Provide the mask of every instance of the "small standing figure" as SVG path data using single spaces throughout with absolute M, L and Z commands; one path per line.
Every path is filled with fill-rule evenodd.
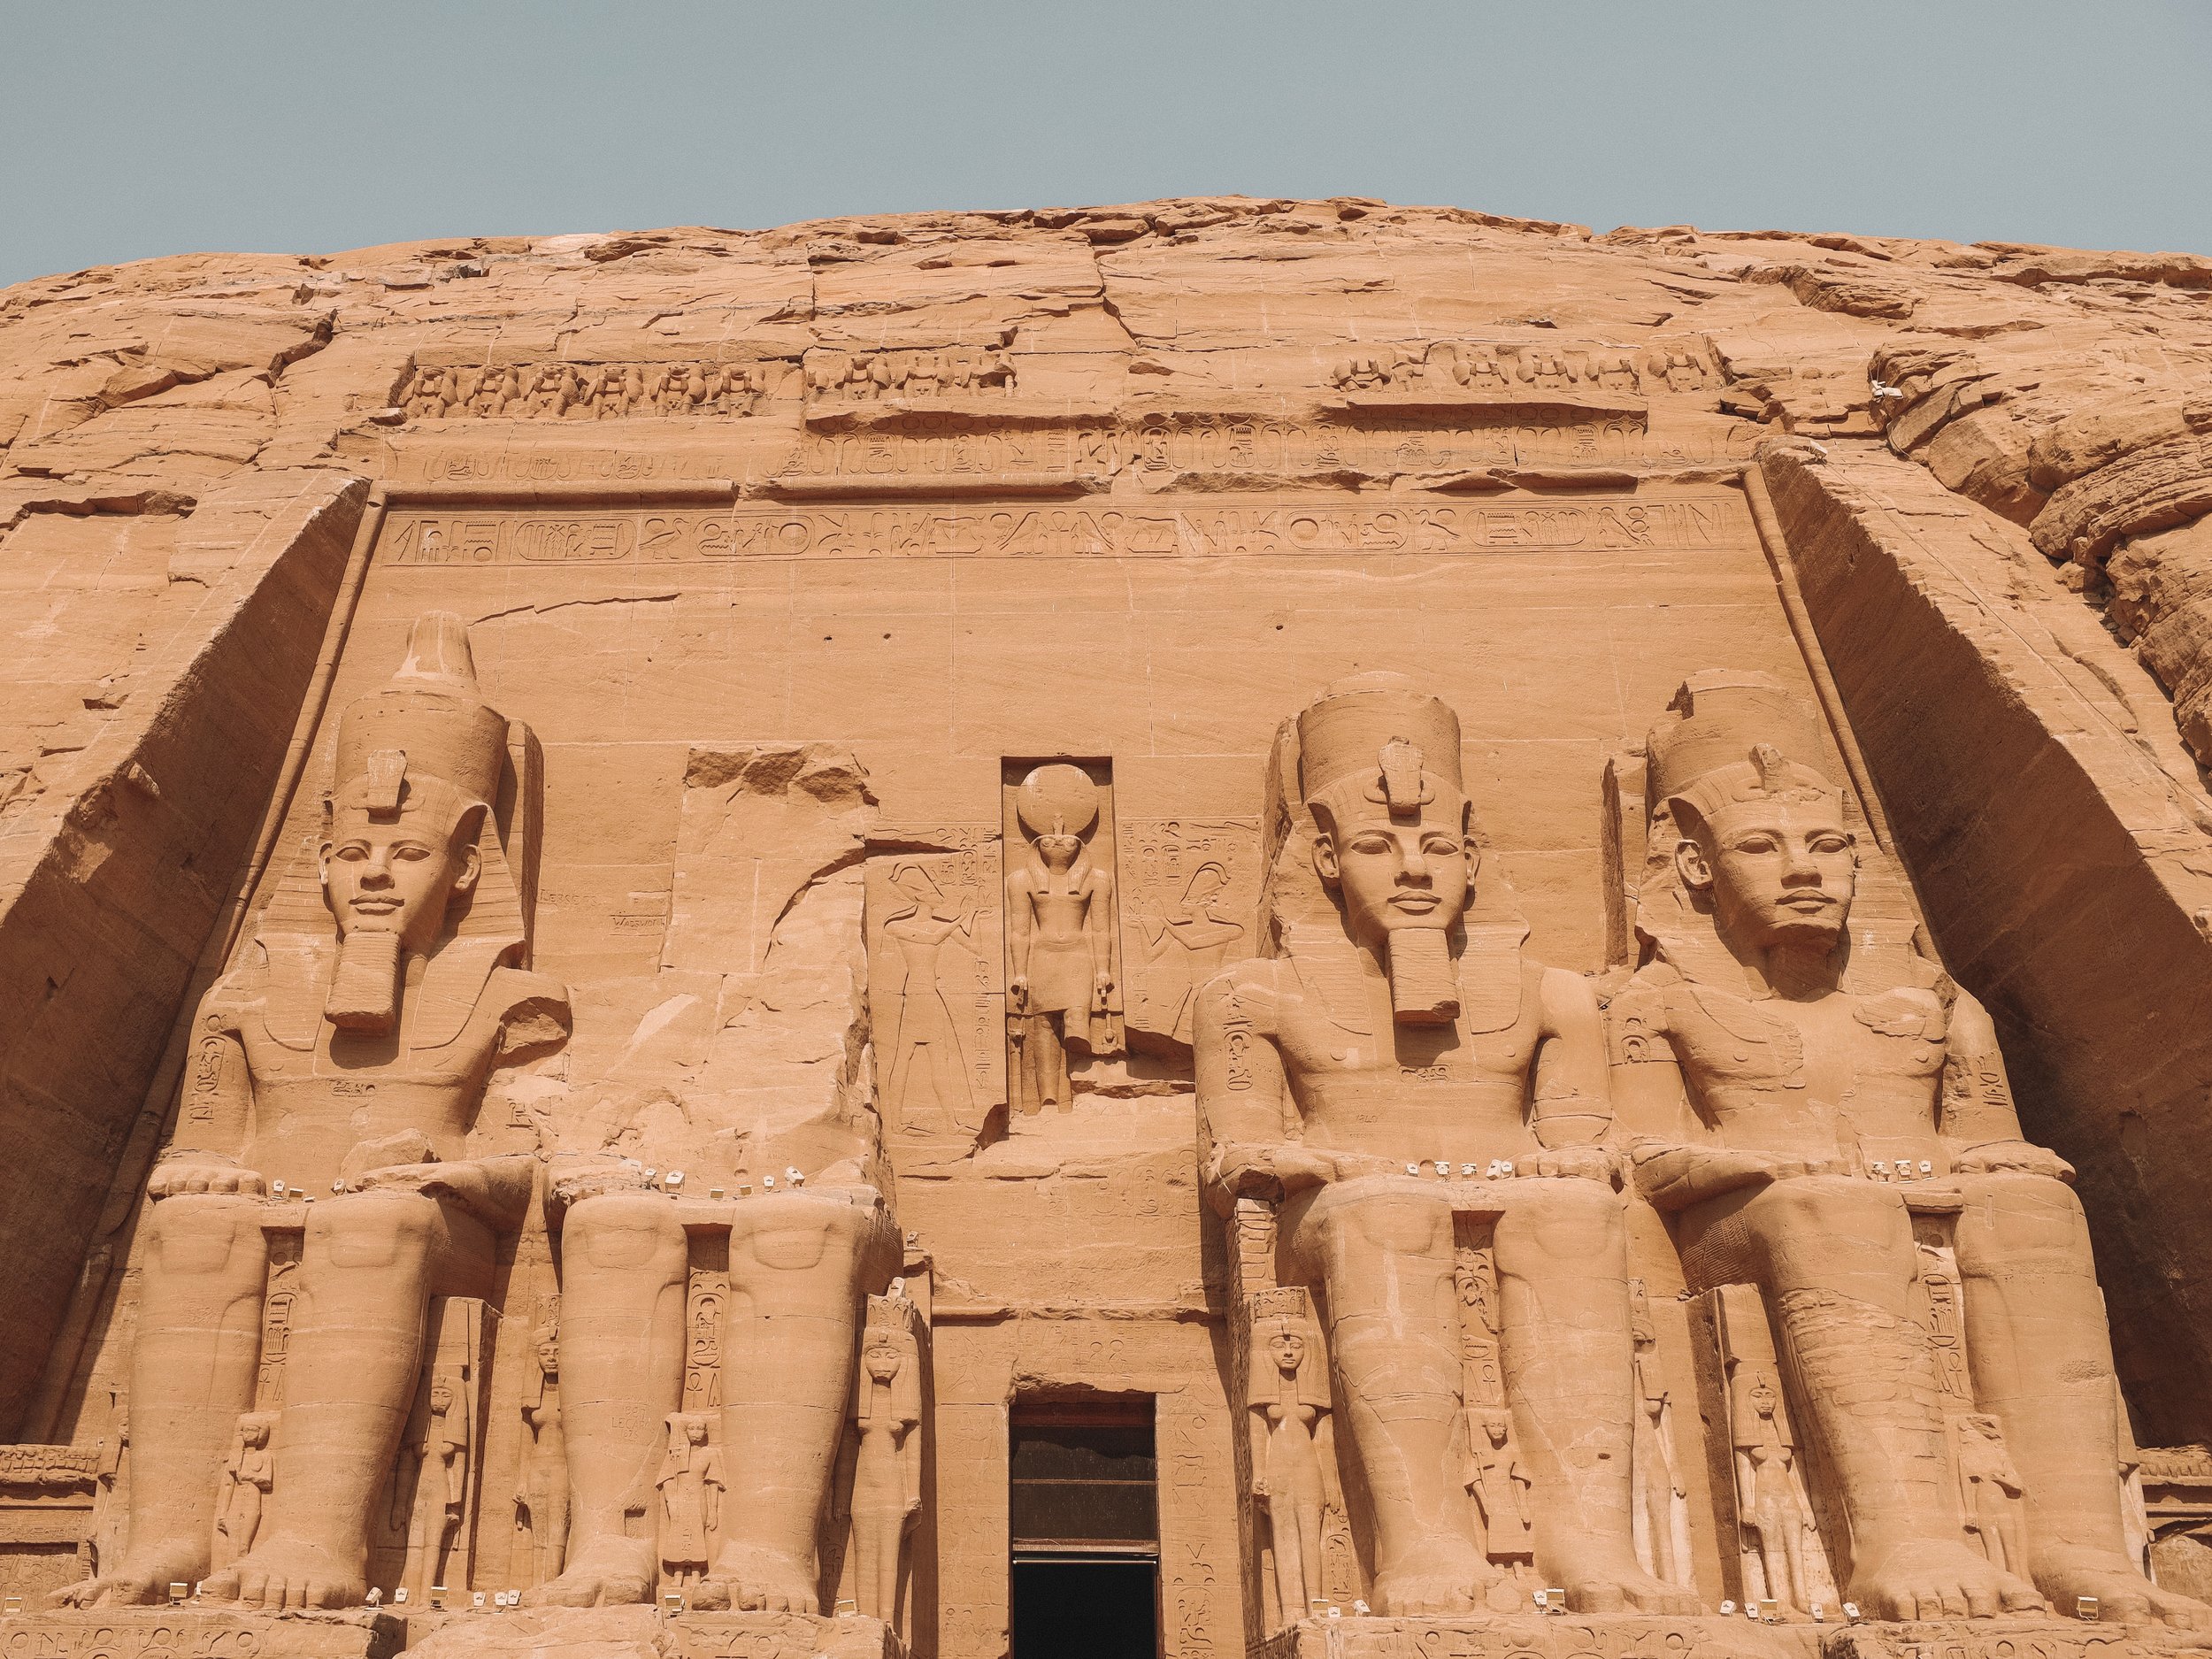
M 1502 1409 L 1483 1413 L 1478 1421 L 1482 1435 L 1474 1448 L 1474 1477 L 1469 1483 L 1479 1507 L 1486 1540 L 1486 1552 L 1491 1561 L 1505 1567 L 1533 1566 L 1532 1525 L 1526 1498 L 1533 1482 L 1511 1443 L 1509 1414 Z
M 680 1590 L 690 1591 L 699 1585 L 712 1557 L 711 1540 L 720 1518 L 721 1501 L 725 1487 L 720 1449 L 709 1442 L 707 1415 L 680 1411 L 668 1417 L 668 1445 L 656 1484 L 661 1501 L 659 1553 L 665 1579 Z
M 1970 1413 L 1957 1418 L 1958 1464 L 1964 1501 L 1965 1527 L 1992 1564 L 2001 1571 L 2021 1574 L 2026 1564 L 2022 1511 L 2025 1486 L 2005 1447 L 2001 1426 L 1993 1416 Z
M 1736 1376 L 1733 1419 L 1739 1510 L 1746 1543 L 1747 1600 L 1771 1599 L 1798 1611 L 1809 1611 L 1811 1596 L 1803 1541 L 1813 1523 L 1795 1469 L 1796 1446 L 1786 1425 L 1777 1380 L 1764 1370 L 1745 1367 Z
M 949 998 L 940 954 L 955 935 L 973 941 L 975 908 L 952 909 L 929 872 L 918 863 L 902 861 L 888 878 L 903 905 L 884 923 L 883 933 L 897 951 L 901 987 L 891 1027 L 881 1046 L 888 1059 L 884 1094 L 898 1112 L 902 1131 L 942 1133 L 955 1123 L 965 1128 L 972 1111 L 972 1092 L 961 1045 L 958 1022 Z
M 901 1606 L 900 1585 L 906 1536 L 919 1513 L 920 1386 L 918 1344 L 910 1332 L 893 1325 L 876 1325 L 868 1330 L 855 1409 L 859 1442 L 855 1458 L 851 1511 L 855 1552 L 856 1603 L 861 1614 L 896 1625 Z
M 1287 1311 L 1272 1312 L 1263 1302 L 1254 1325 L 1248 1400 L 1252 1435 L 1253 1495 L 1268 1515 L 1281 1619 L 1286 1625 L 1307 1617 L 1315 1602 L 1326 1601 L 1323 1543 L 1324 1510 L 1341 1507 L 1336 1486 L 1330 1394 L 1326 1374 L 1310 1342 L 1302 1294 L 1294 1291 L 1263 1293 L 1271 1298 L 1289 1296 L 1294 1303 Z
M 1632 1453 L 1632 1488 L 1635 1506 L 1632 1521 L 1640 1560 L 1657 1578 L 1687 1586 L 1693 1583 L 1688 1532 L 1687 1492 L 1675 1467 L 1671 1394 L 1660 1368 L 1655 1330 L 1641 1280 L 1632 1280 L 1632 1326 L 1635 1344 L 1634 1370 L 1636 1412 Z
M 258 1532 L 265 1501 L 273 1488 L 274 1460 L 268 1444 L 273 1413 L 256 1411 L 241 1415 L 236 1433 L 222 1471 L 211 1557 L 213 1567 L 219 1570 L 250 1551 Z
M 1032 1116 L 1049 1104 L 1063 1111 L 1073 1106 L 1066 1050 L 1072 1042 L 1096 1055 L 1118 1054 L 1123 1046 L 1112 937 L 1113 876 L 1090 861 L 1087 841 L 1100 818 L 1099 788 L 1081 768 L 1064 762 L 1033 768 L 1017 791 L 1016 808 L 1028 846 L 1028 857 L 1006 879 L 1006 920 L 1011 971 L 1007 994 L 1012 1100 L 1016 1110 Z
M 444 1585 L 449 1555 L 463 1522 L 469 1475 L 470 1423 L 449 1379 L 437 1375 L 430 1383 L 427 1416 L 419 1446 L 418 1482 L 429 1486 L 428 1495 L 418 1495 L 419 1513 L 427 1509 L 434 1517 L 419 1528 L 417 1547 L 426 1558 L 426 1585 Z
M 524 1489 L 518 1504 L 527 1527 L 534 1567 L 534 1583 L 543 1583 L 559 1576 L 564 1564 L 568 1528 L 569 1487 L 559 1402 L 557 1323 L 549 1317 L 536 1332 L 532 1377 L 526 1381 L 522 1414 L 529 1436 Z

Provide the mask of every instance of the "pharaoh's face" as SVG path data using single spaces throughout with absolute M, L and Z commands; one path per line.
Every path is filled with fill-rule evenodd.
M 363 810 L 341 808 L 333 841 L 324 847 L 320 861 L 325 894 L 342 938 L 356 932 L 396 933 L 409 948 L 423 951 L 436 941 L 450 903 L 474 886 L 480 861 L 473 836 L 475 813 L 466 813 L 457 826 L 422 811 L 407 811 L 388 818 L 373 818 Z
M 1856 870 L 1853 835 L 1842 823 L 1839 804 L 1832 795 L 1802 799 L 1767 796 L 1724 807 L 1677 849 L 1678 871 L 1687 887 L 1711 894 L 1720 930 L 1732 940 L 1758 949 L 1789 943 L 1832 947 L 1847 920 Z
M 1295 1333 L 1281 1332 L 1275 1335 L 1269 1343 L 1270 1357 L 1281 1374 L 1294 1377 L 1301 1369 L 1305 1351 L 1305 1340 Z
M 268 1429 L 266 1424 L 254 1423 L 247 1425 L 243 1431 L 243 1440 L 245 1445 L 250 1448 L 258 1448 L 265 1443 L 268 1436 Z
M 1325 883 L 1341 894 L 1349 931 L 1363 943 L 1376 944 L 1398 929 L 1448 929 L 1460 919 L 1469 902 L 1479 856 L 1465 829 L 1465 803 L 1459 796 L 1439 792 L 1439 798 L 1421 807 L 1419 817 L 1391 815 L 1380 803 L 1368 803 L 1340 823 L 1325 823 L 1315 846 L 1315 867 Z
M 895 1378 L 899 1369 L 900 1356 L 895 1350 L 886 1348 L 870 1348 L 865 1356 L 865 1364 L 871 1379 L 877 1383 L 888 1383 Z
M 1509 1425 L 1508 1420 L 1502 1417 L 1491 1417 L 1484 1418 L 1483 1425 L 1485 1432 L 1494 1447 L 1502 1447 L 1508 1436 Z
M 1772 1415 L 1778 1403 L 1776 1394 L 1767 1382 L 1762 1379 L 1755 1383 L 1749 1393 L 1750 1402 L 1757 1414 L 1763 1417 Z
M 706 1428 L 703 1423 L 695 1421 L 686 1424 L 686 1437 L 688 1443 L 695 1446 L 704 1444 L 706 1438 Z
M 451 1406 L 454 1397 L 450 1387 L 442 1383 L 434 1386 L 430 1392 L 430 1402 L 434 1409 L 439 1411 L 444 1411 Z

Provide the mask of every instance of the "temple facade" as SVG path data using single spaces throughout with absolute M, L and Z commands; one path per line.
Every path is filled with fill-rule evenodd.
M 1454 211 L 1239 200 L 152 262 L 0 291 L 0 843 L 1 1655 L 742 1655 L 743 1659 L 2074 1659 L 2212 1649 L 2211 821 L 2200 623 L 2212 267 L 2178 257 L 1538 225 Z

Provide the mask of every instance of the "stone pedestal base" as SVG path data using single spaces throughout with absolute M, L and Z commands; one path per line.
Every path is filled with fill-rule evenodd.
M 0 1618 L 0 1655 L 9 1659 L 394 1659 L 406 1641 L 406 1625 L 387 1613 L 359 1610 L 276 1614 L 188 1605 L 79 1610 L 37 1610 Z
M 2132 1625 L 2042 1617 L 1854 1624 L 1803 1621 L 1768 1624 L 1742 1617 L 1531 1615 L 1422 1619 L 1362 1617 L 1304 1620 L 1250 1647 L 1247 1659 L 1661 1659 L 1694 1653 L 1700 1659 L 2145 1659 L 2162 1655 L 2212 1655 L 2212 1634 L 2174 1631 L 2162 1625 Z
M 706 1612 L 669 1616 L 657 1608 L 642 1605 L 593 1609 L 540 1608 L 508 1611 L 472 1610 L 412 1614 L 407 1620 L 407 1659 L 531 1659 L 557 1651 L 564 1659 L 907 1659 L 905 1647 L 881 1621 L 851 1615 L 832 1617 L 794 1614 Z M 0 1659 L 13 1658 L 0 1640 Z M 115 1659 L 140 1659 L 135 1653 L 117 1655 Z

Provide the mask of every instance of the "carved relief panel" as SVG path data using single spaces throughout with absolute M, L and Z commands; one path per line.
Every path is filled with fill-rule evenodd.
M 1254 819 L 1133 819 L 1122 826 L 1124 895 L 1122 926 L 1127 986 L 1127 1026 L 1132 1044 L 1182 1055 L 1189 1049 L 1196 990 L 1223 967 L 1256 954 L 1259 884 L 1258 828 Z
M 868 860 L 866 903 L 872 1014 L 879 1090 L 887 1133 L 897 1140 L 973 1141 L 1007 1097 L 1001 864 L 995 834 L 986 829 L 930 829 L 880 833 L 874 844 L 944 848 L 951 850 L 875 852 Z

